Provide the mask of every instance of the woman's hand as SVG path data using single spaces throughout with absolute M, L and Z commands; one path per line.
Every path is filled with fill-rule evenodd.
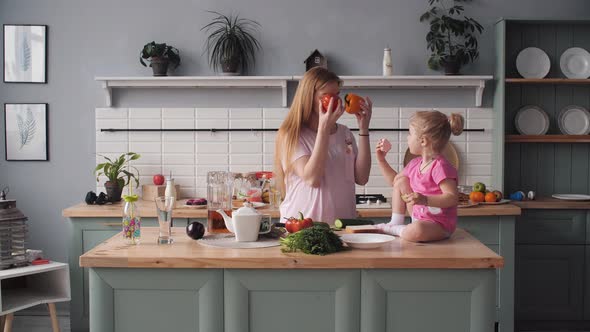
M 369 127 L 369 123 L 371 118 L 372 112 L 372 102 L 369 97 L 365 97 L 360 104 L 361 108 L 359 112 L 355 113 L 355 117 L 357 118 L 358 127 L 360 133 L 364 134 L 368 134 Z
M 408 204 L 422 205 L 426 205 L 427 201 L 427 200 L 426 196 L 416 192 L 411 192 L 413 193 L 404 194 L 400 195 L 402 196 L 402 200 Z
M 336 107 L 334 111 L 325 111 L 327 112 L 322 111 L 322 102 L 318 100 L 319 106 L 319 110 L 318 132 L 323 131 L 329 134 L 331 129 L 333 128 L 337 120 L 341 117 L 345 110 L 341 102 L 340 98 L 332 98 L 329 103 L 328 110 L 332 109 L 334 101 L 337 103 Z
M 375 152 L 378 160 L 381 161 L 385 160 L 386 155 L 390 150 L 392 146 L 390 142 L 386 139 L 380 139 L 376 146 Z

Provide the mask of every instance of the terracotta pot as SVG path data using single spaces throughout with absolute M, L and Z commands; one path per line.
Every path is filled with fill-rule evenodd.
M 110 202 L 118 202 L 121 200 L 121 196 L 123 188 L 118 186 L 120 185 L 116 182 L 107 181 L 104 186 L 105 186 L 106 193 Z
M 151 59 L 151 63 L 150 65 L 152 68 L 153 72 L 153 76 L 167 76 L 167 74 L 169 62 L 168 58 L 162 57 L 155 57 Z

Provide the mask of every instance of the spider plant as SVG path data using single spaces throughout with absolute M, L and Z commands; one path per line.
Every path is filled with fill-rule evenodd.
M 260 44 L 254 35 L 261 26 L 258 22 L 248 19 L 241 18 L 236 14 L 227 16 L 218 12 L 212 11 L 207 11 L 217 16 L 211 22 L 200 29 L 209 33 L 206 43 L 206 51 L 209 57 L 209 64 L 216 72 L 219 67 L 226 73 L 235 73 L 239 72 L 246 73 L 249 67 L 254 64 L 256 51 L 261 49 Z

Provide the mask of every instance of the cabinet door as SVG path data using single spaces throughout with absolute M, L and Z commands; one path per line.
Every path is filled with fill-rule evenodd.
M 578 210 L 523 210 L 523 215 L 516 221 L 516 244 L 584 244 L 586 235 L 586 211 Z
M 584 320 L 590 320 L 590 246 L 585 246 L 586 255 L 585 256 L 585 265 L 584 286 L 585 290 L 584 307 Z
M 516 320 L 582 320 L 583 312 L 584 253 L 585 247 L 581 245 L 516 245 L 516 252 L 515 298 L 516 306 Z

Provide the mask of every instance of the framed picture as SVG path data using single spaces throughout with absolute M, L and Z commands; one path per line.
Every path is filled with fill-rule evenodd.
M 47 49 L 47 25 L 16 25 L 4 24 L 4 42 L 3 46 L 4 62 L 4 82 L 9 83 L 46 83 L 47 71 L 46 61 Z
M 12 104 L 6 103 L 4 111 L 5 133 L 5 148 L 7 161 L 48 161 L 48 117 L 47 112 L 48 104 L 44 103 L 18 104 Z

